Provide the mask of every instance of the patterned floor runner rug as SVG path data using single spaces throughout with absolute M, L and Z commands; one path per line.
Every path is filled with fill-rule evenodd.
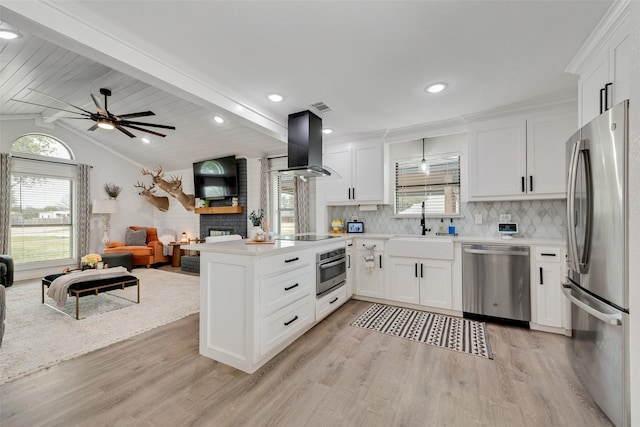
M 374 304 L 353 322 L 352 326 L 373 330 L 382 333 L 449 349 L 489 359 L 493 359 L 484 323 L 471 320 L 381 304 Z

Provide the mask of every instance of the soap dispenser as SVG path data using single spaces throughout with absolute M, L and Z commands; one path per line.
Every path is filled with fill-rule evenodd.
M 448 233 L 451 235 L 455 235 L 456 234 L 456 230 L 454 224 L 453 225 L 453 220 L 451 217 L 450 224 L 448 229 Z
M 446 231 L 444 221 L 442 217 L 440 222 L 439 229 L 438 233 L 441 234 L 446 234 Z

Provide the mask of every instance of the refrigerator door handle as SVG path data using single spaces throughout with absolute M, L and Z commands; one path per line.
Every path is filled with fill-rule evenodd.
M 567 204 L 568 238 L 568 255 L 573 266 L 580 273 L 588 273 L 588 264 L 590 256 L 592 216 L 592 179 L 587 146 L 587 140 L 581 139 L 574 145 L 569 166 Z M 578 178 L 578 166 L 581 154 L 583 155 L 586 182 L 587 202 L 585 227 L 582 256 L 579 255 L 577 238 L 575 230 L 578 220 L 575 202 L 577 180 Z
M 567 298 L 575 305 L 593 316 L 609 324 L 616 326 L 621 325 L 622 315 L 618 313 L 612 314 L 604 313 L 590 306 L 586 303 L 581 301 L 572 295 L 572 285 L 564 283 L 560 285 L 562 286 L 562 291 Z

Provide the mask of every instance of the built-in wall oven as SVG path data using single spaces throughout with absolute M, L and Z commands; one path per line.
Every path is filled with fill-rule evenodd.
M 346 284 L 346 249 L 342 247 L 318 253 L 317 258 L 316 287 L 316 295 L 318 298 L 335 289 Z

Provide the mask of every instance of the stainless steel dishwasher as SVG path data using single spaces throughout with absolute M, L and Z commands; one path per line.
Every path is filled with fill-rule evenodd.
M 463 310 L 465 317 L 489 317 L 499 319 L 507 319 L 520 322 L 522 326 L 527 326 L 531 318 L 530 275 L 530 254 L 528 246 L 517 246 L 497 244 L 464 244 L 462 260 L 463 273 L 462 277 L 463 285 Z

